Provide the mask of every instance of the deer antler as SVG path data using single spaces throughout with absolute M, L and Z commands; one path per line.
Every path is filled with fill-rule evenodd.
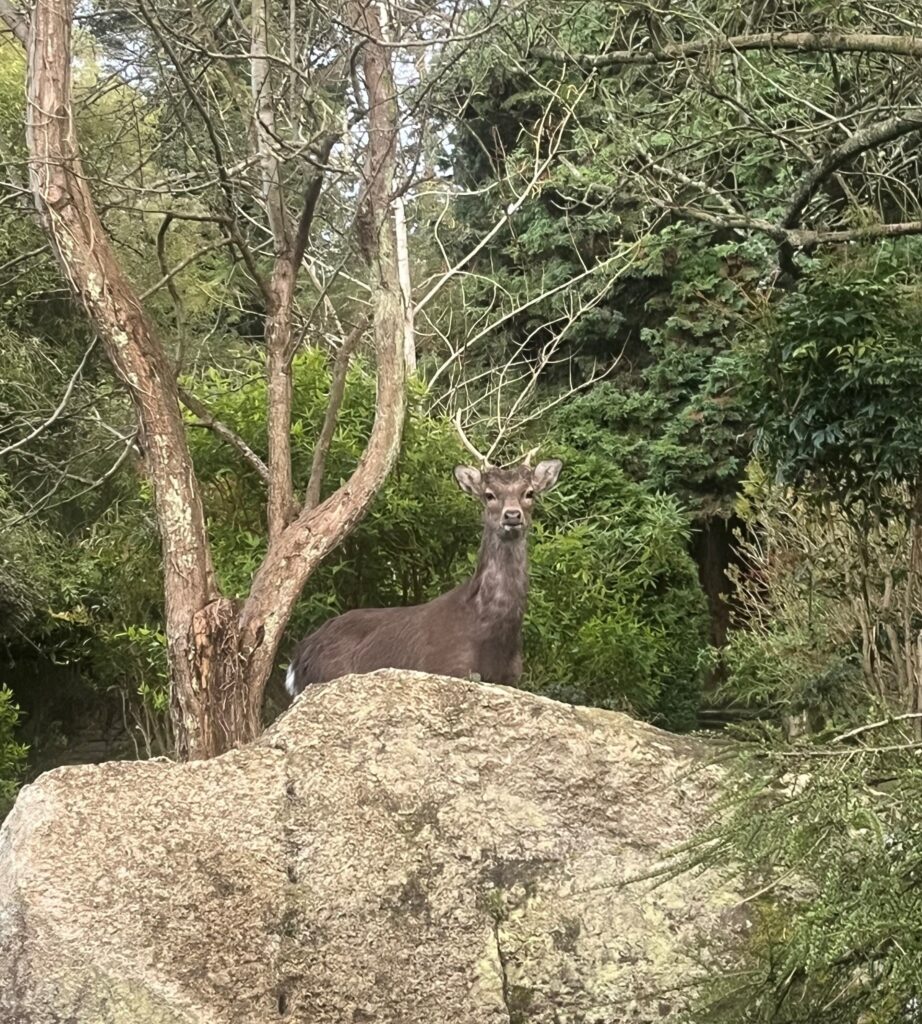
M 461 441 L 464 446 L 478 461 L 481 465 L 485 467 L 489 465 L 487 457 L 476 448 L 465 433 L 462 424 L 462 411 L 459 409 L 456 413 L 453 421 L 457 432 Z
M 523 459 L 523 463 L 525 467 L 530 468 L 532 460 L 539 450 L 541 445 L 538 445 L 529 450 L 525 455 Z

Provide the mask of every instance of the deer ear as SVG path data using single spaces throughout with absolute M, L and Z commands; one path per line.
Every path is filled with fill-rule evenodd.
M 543 493 L 554 487 L 557 482 L 563 463 L 557 458 L 540 462 L 532 471 L 532 486 L 536 492 Z
M 479 497 L 482 479 L 481 472 L 475 468 L 469 466 L 459 465 L 454 467 L 454 476 L 461 489 L 475 497 Z

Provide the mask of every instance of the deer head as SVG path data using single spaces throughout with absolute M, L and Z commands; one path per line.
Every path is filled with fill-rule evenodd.
M 527 462 L 510 468 L 485 467 L 482 471 L 470 466 L 458 465 L 454 470 L 455 477 L 461 489 L 483 502 L 483 528 L 505 540 L 513 540 L 524 536 L 530 524 L 534 503 L 538 495 L 551 489 L 557 482 L 562 466 L 560 459 L 544 460 L 533 468 Z

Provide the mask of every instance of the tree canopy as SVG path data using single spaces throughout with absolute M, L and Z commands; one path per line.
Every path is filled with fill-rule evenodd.
M 749 752 L 730 773 L 731 809 L 701 849 L 766 881 L 744 974 L 716 988 L 702 1020 L 915 1020 L 919 995 L 913 902 L 914 761 L 922 713 L 919 286 L 922 32 L 917 3 L 838 0 L 649 3 L 632 0 L 397 5 L 356 0 L 215 6 L 140 0 L 116 6 L 39 0 L 31 11 L 0 1 L 0 524 L 0 803 L 10 800 L 30 743 L 33 771 L 96 719 L 136 753 L 208 757 L 251 739 L 281 707 L 279 681 L 292 640 L 341 610 L 423 602 L 465 577 L 477 542 L 476 510 L 453 485 L 450 468 L 477 450 L 496 463 L 516 463 L 527 450 L 565 459 L 566 471 L 533 530 L 524 686 L 558 699 L 623 710 L 677 730 L 731 718 L 735 743 Z M 788 774 L 811 776 L 793 793 Z

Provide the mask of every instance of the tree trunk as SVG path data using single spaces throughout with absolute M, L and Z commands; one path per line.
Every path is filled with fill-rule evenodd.
M 719 648 L 725 644 L 731 616 L 731 609 L 728 600 L 731 589 L 731 584 L 726 571 L 734 561 L 733 532 L 740 524 L 735 517 L 726 519 L 721 516 L 712 516 L 702 521 L 692 534 L 691 553 L 698 567 L 699 581 L 708 601 L 709 621 L 709 642 Z
M 34 8 L 29 41 L 27 134 L 32 189 L 40 216 L 65 276 L 96 327 L 113 368 L 128 390 L 137 418 L 145 467 L 152 485 L 164 563 L 165 612 L 176 736 L 186 757 L 208 757 L 215 749 L 210 737 L 220 710 L 208 712 L 206 706 L 221 669 L 214 659 L 199 658 L 193 623 L 218 597 L 200 493 L 187 444 L 174 369 L 133 288 L 119 266 L 97 214 L 76 147 L 71 95 L 70 42 L 73 12 L 69 0 L 38 0 Z
M 391 198 L 395 168 L 398 119 L 395 88 L 388 51 L 380 44 L 381 32 L 376 6 L 372 1 L 348 5 L 350 19 L 362 44 L 362 70 L 368 97 L 369 136 L 362 193 L 359 199 L 359 238 L 371 272 L 377 387 L 376 413 L 369 443 L 353 476 L 316 508 L 305 507 L 294 521 L 276 538 L 256 576 L 241 613 L 240 625 L 242 650 L 250 675 L 250 682 L 260 702 L 290 613 L 306 582 L 318 565 L 359 523 L 382 486 L 398 455 L 406 407 L 405 320 Z
M 284 272 L 287 264 L 281 263 L 276 268 L 270 286 L 271 300 L 265 322 L 265 341 L 267 353 L 267 430 L 269 481 L 267 515 L 270 545 L 297 515 L 298 509 L 295 503 L 292 469 L 290 434 L 293 396 L 291 370 L 292 358 L 291 345 L 294 274 Z
M 294 254 L 294 231 L 281 182 L 281 169 L 274 148 L 276 140 L 275 114 L 269 53 L 269 16 L 267 0 L 253 0 L 251 7 L 252 36 L 251 43 L 251 83 L 253 102 L 253 135 L 261 169 L 261 190 L 274 247 L 274 259 L 271 278 L 266 287 L 267 305 L 264 336 L 267 356 L 267 437 L 269 476 L 267 514 L 270 546 L 297 514 L 294 496 L 290 438 L 292 403 L 291 361 L 293 353 L 292 338 L 292 317 L 295 285 L 301 257 Z
M 188 759 L 212 757 L 256 737 L 260 728 L 262 698 L 289 615 L 309 575 L 362 519 L 397 457 L 405 414 L 404 314 L 398 271 L 391 206 L 397 135 L 397 107 L 389 54 L 382 45 L 375 4 L 362 2 L 348 7 L 360 43 L 369 114 L 369 138 L 362 199 L 372 291 L 378 391 L 376 414 L 369 443 L 353 477 L 320 505 L 295 515 L 288 435 L 291 405 L 290 344 L 293 288 L 320 182 L 311 181 L 293 250 L 281 212 L 277 168 L 270 158 L 264 166 L 268 211 L 279 241 L 267 319 L 269 395 L 269 547 L 243 608 L 218 593 L 200 493 L 187 443 L 174 368 L 128 278 L 122 273 L 94 205 L 78 155 L 72 112 L 70 59 L 72 0 L 37 0 L 29 33 L 28 134 L 32 188 L 44 226 L 64 272 L 99 333 L 114 370 L 127 388 L 135 409 L 146 471 L 151 481 L 164 558 L 165 619 L 171 678 L 171 707 L 179 756 Z M 260 91 L 265 85 L 266 50 L 259 41 L 255 50 Z M 257 4 L 264 28 L 266 8 Z
M 188 658 L 189 678 L 187 686 L 174 686 L 171 693 L 171 710 L 174 721 L 183 723 L 177 735 L 177 755 L 184 760 L 212 757 L 254 739 L 261 730 L 261 707 L 252 701 L 248 667 L 241 651 L 238 608 L 235 602 L 227 598 L 219 598 L 194 613 L 188 635 L 186 650 L 173 652 L 175 661 L 184 654 Z
M 404 327 L 404 356 L 408 372 L 411 376 L 416 373 L 417 366 L 416 357 L 414 316 L 407 227 L 403 198 L 399 195 L 394 201 L 394 213 L 396 254 L 403 307 Z

